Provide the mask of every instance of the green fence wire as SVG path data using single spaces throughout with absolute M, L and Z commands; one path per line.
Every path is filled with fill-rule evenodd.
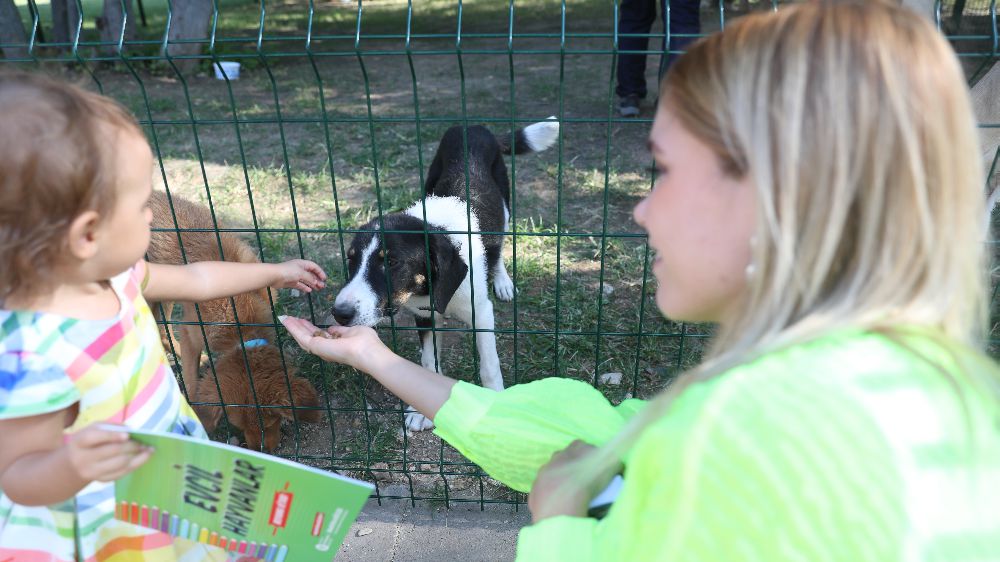
M 652 298 L 646 238 L 630 220 L 630 210 L 654 180 L 649 156 L 643 151 L 653 103 L 647 100 L 643 119 L 618 118 L 615 90 L 618 6 L 610 0 L 247 2 L 241 0 L 139 0 L 135 7 L 122 0 L 123 19 L 105 18 L 100 0 L 55 0 L 71 16 L 63 39 L 46 7 L 35 0 L 18 0 L 25 40 L 0 44 L 6 56 L 2 66 L 54 72 L 85 82 L 134 110 L 147 133 L 159 165 L 160 188 L 211 209 L 215 237 L 234 232 L 254 243 L 263 262 L 302 257 L 319 262 L 330 274 L 330 289 L 301 297 L 280 291 L 271 301 L 272 322 L 213 322 L 199 315 L 196 326 L 234 325 L 241 331 L 257 325 L 275 326 L 279 314 L 305 316 L 324 324 L 338 287 L 347 279 L 346 249 L 360 225 L 420 200 L 428 162 L 443 131 L 451 125 L 485 124 L 498 135 L 555 114 L 562 128 L 556 146 L 544 153 L 508 158 L 512 192 L 506 260 L 518 291 L 512 303 L 496 302 L 495 330 L 506 386 L 553 375 L 583 379 L 615 401 L 651 395 L 677 372 L 697 362 L 710 329 L 705 326 L 672 323 L 659 318 Z M 409 433 L 403 429 L 404 405 L 360 374 L 295 351 L 289 337 L 280 342 L 285 375 L 296 372 L 312 381 L 320 393 L 324 420 L 319 424 L 305 424 L 301 406 L 275 454 L 376 482 L 375 497 L 445 504 L 524 503 L 524 497 L 494 482 L 430 432 Z M 995 63 L 999 51 L 996 0 L 937 2 L 937 22 L 959 52 L 971 84 Z M 474 332 L 465 326 L 440 324 L 443 370 L 455 378 L 478 382 Z M 703 2 L 702 25 L 704 34 L 751 10 L 780 9 L 778 0 Z M 417 358 L 419 348 L 412 321 L 401 316 L 379 328 L 384 339 L 403 356 Z M 652 92 L 661 69 L 661 44 L 670 37 L 659 22 L 649 34 L 647 81 Z M 202 6 L 207 20 L 204 34 L 178 36 L 176 28 L 194 6 Z M 225 61 L 241 62 L 239 79 L 214 78 L 214 64 Z M 214 437 L 223 440 L 240 437 L 224 423 Z M 255 402 L 228 406 L 253 408 L 259 417 L 271 405 Z M 216 354 L 208 354 L 208 376 L 216 377 Z M 191 323 L 169 318 L 165 323 L 172 330 Z M 998 153 L 989 176 L 996 187 Z

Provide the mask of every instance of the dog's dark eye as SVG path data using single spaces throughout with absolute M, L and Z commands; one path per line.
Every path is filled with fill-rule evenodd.
M 398 261 L 395 257 L 390 256 L 386 258 L 386 264 L 390 267 L 395 267 L 398 265 Z

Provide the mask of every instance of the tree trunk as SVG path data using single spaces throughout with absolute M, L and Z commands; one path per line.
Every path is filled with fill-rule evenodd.
M 27 46 L 28 38 L 23 25 L 19 11 L 12 0 L 0 0 L 0 42 L 6 45 L 3 49 L 4 56 L 9 59 L 22 58 L 28 58 Z
M 213 7 L 212 0 L 172 0 L 172 16 L 168 39 L 167 53 L 172 57 L 200 54 L 207 43 L 174 43 L 179 40 L 206 40 L 208 36 L 208 30 Z M 183 71 L 191 71 L 197 64 L 197 59 L 174 60 L 179 69 Z
M 101 42 L 107 44 L 101 48 L 107 54 L 114 54 L 120 39 L 123 15 L 127 17 L 124 41 L 133 41 L 137 35 L 137 29 L 131 0 L 104 0 L 103 12 L 101 17 L 97 19 L 97 27 L 100 32 Z M 124 4 L 124 15 L 123 12 L 123 2 Z
M 76 38 L 77 28 L 81 16 L 76 4 L 76 0 L 51 0 L 50 5 L 52 13 L 53 28 L 52 41 L 58 44 L 61 44 L 63 48 L 69 48 Z

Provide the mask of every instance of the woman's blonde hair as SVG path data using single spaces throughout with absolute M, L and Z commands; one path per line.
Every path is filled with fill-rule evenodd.
M 579 463 L 580 478 L 594 480 L 614 466 L 648 425 L 661 417 L 674 397 L 693 382 L 716 376 L 759 355 L 845 326 L 889 333 L 910 326 L 925 328 L 959 347 L 978 345 L 987 321 L 983 174 L 973 114 L 961 67 L 949 45 L 928 20 L 894 2 L 875 0 L 818 0 L 741 18 L 723 31 L 698 41 L 677 61 L 663 81 L 660 99 L 688 130 L 715 151 L 728 174 L 749 179 L 757 192 L 757 233 L 751 256 L 755 272 L 736 320 L 721 326 L 702 364 L 680 376 L 670 388 L 657 396 L 618 436 Z
M 104 216 L 112 209 L 116 194 L 116 160 L 114 132 L 124 130 L 143 136 L 142 131 L 132 115 L 114 100 L 43 75 L 18 72 L 0 72 L 0 228 L 0 256 L 4 257 L 0 271 L 0 306 L 8 297 L 29 298 L 47 289 L 64 255 L 65 238 L 72 221 L 84 211 L 93 210 Z

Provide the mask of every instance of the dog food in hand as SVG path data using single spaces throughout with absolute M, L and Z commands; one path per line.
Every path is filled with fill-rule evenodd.
M 313 332 L 312 337 L 322 337 L 328 339 L 338 339 L 340 336 L 336 334 L 332 334 L 322 329 L 318 329 Z

